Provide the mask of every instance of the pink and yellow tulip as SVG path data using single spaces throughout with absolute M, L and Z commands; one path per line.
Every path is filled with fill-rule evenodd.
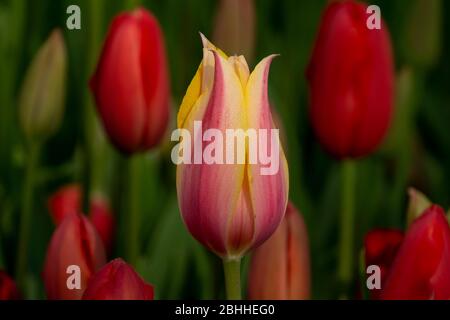
M 282 147 L 278 148 L 279 156 L 279 170 L 273 175 L 262 175 L 260 169 L 264 166 L 260 163 L 253 164 L 248 162 L 250 150 L 246 142 L 246 159 L 245 163 L 221 164 L 216 163 L 208 164 L 182 163 L 177 165 L 177 186 L 179 206 L 185 223 L 190 232 L 198 241 L 221 257 L 228 259 L 238 259 L 249 250 L 262 244 L 276 229 L 284 216 L 288 195 L 288 168 Z M 195 141 L 201 144 L 203 151 L 207 147 L 200 136 L 194 134 L 194 121 L 202 121 L 202 129 L 207 130 L 211 128 L 217 129 L 224 133 L 228 129 L 256 130 L 263 129 L 269 131 L 274 128 L 268 97 L 268 82 L 269 70 L 274 54 L 262 60 L 251 74 L 244 56 L 227 56 L 202 36 L 203 44 L 203 59 L 197 72 L 188 88 L 178 114 L 178 128 L 188 130 Z

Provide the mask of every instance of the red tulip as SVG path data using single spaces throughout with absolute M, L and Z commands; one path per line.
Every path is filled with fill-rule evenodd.
M 413 223 L 409 229 L 387 276 L 386 281 L 381 293 L 381 299 L 407 299 L 411 300 L 424 299 L 450 299 L 450 228 L 443 209 L 435 204 L 428 209 L 418 218 Z
M 148 284 L 134 271 L 132 267 L 119 258 L 110 262 L 101 269 L 89 282 L 89 284 L 83 296 L 83 300 L 153 300 L 154 295 L 154 291 L 152 286 Z
M 66 215 L 81 213 L 81 189 L 79 185 L 73 184 L 61 188 L 49 197 L 48 204 L 50 213 L 56 225 L 58 225 L 63 220 Z M 107 252 L 111 252 L 114 238 L 115 226 L 115 222 L 114 217 L 110 210 L 108 202 L 100 195 L 96 193 L 91 200 L 89 218 L 95 227 L 104 245 Z
M 43 278 L 48 299 L 80 299 L 86 287 L 88 281 L 91 276 L 106 263 L 105 253 L 102 242 L 95 229 L 86 217 L 78 214 L 71 214 L 66 216 L 54 232 L 47 250 L 43 274 Z M 68 271 L 68 267 L 72 265 L 78 266 L 80 271 L 80 288 L 72 289 L 68 289 L 68 279 L 71 274 Z
M 382 287 L 395 257 L 404 237 L 403 232 L 399 230 L 389 229 L 376 229 L 369 232 L 365 237 L 364 243 L 365 251 L 365 260 L 366 268 L 370 265 L 376 265 L 380 267 L 381 275 L 381 281 Z M 373 299 L 377 299 L 379 296 L 380 290 L 372 290 L 371 295 Z
M 89 218 L 93 224 L 103 242 L 105 248 L 107 253 L 111 252 L 113 244 L 115 229 L 115 222 L 114 217 L 111 212 L 109 206 L 108 202 L 103 198 L 99 196 L 94 197 L 91 204 Z
M 6 272 L 2 270 L 0 270 L 0 300 L 16 300 L 20 298 L 20 295 L 17 288 L 15 283 L 12 278 L 10 278 Z
M 161 29 L 155 17 L 149 12 L 144 9 L 138 9 L 132 12 L 123 13 L 115 17 L 110 27 L 96 71 L 91 80 L 91 88 L 95 97 L 97 108 L 103 122 L 104 127 L 112 142 L 118 149 L 125 153 L 130 153 L 147 150 L 156 145 L 161 139 L 167 127 L 169 115 L 169 84 L 165 50 Z
M 274 234 L 265 243 L 255 250 L 252 256 L 249 274 L 249 299 L 308 299 L 310 296 L 310 282 L 309 247 L 306 227 L 301 216 L 292 204 L 289 202 L 284 219 Z
M 393 60 L 389 35 L 386 27 L 382 22 L 381 29 L 368 29 L 366 23 L 369 16 L 366 11 L 368 5 L 354 1 L 332 2 L 327 8 L 322 18 L 321 25 L 307 72 L 310 90 L 310 113 L 313 127 L 320 142 L 327 151 L 339 158 L 364 156 L 374 151 L 381 142 L 387 131 L 391 119 L 393 98 Z
M 51 195 L 48 200 L 48 206 L 50 214 L 55 224 L 59 225 L 66 215 L 73 214 L 81 213 L 81 190 L 78 185 L 72 184 L 73 185 L 68 185 L 61 188 Z

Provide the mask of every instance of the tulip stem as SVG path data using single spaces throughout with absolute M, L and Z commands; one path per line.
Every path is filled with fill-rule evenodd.
M 128 180 L 126 194 L 127 197 L 125 210 L 123 213 L 126 218 L 127 216 L 127 233 L 126 237 L 127 241 L 126 248 L 127 259 L 129 263 L 135 266 L 139 255 L 139 227 L 140 223 L 139 200 L 139 192 L 140 194 L 139 181 L 140 174 L 139 165 L 139 157 L 135 155 L 136 156 L 130 156 L 126 161 Z
M 226 296 L 228 300 L 241 300 L 241 289 L 240 270 L 241 258 L 236 259 L 223 259 L 224 270 L 225 280 L 226 292 Z
M 36 179 L 36 171 L 39 161 L 40 147 L 40 143 L 35 142 L 30 144 L 28 151 L 28 155 L 26 159 L 26 165 L 22 193 L 22 205 L 20 215 L 19 240 L 17 250 L 16 277 L 19 285 L 23 290 L 24 286 L 24 280 L 27 266 L 28 250 L 28 245 L 30 237 L 30 228 L 32 221 L 33 197 Z
M 342 194 L 341 205 L 339 251 L 339 261 L 338 274 L 342 289 L 343 297 L 346 297 L 349 291 L 352 280 L 352 276 L 354 268 L 354 261 L 353 257 L 354 249 L 354 209 L 355 177 L 355 163 L 350 160 L 344 160 L 341 165 L 342 175 L 341 179 L 342 184 L 341 189 Z
M 127 0 L 126 3 L 126 9 L 127 9 L 131 10 L 136 8 L 137 7 L 141 4 L 141 1 L 139 0 Z
M 84 102 L 82 110 L 83 123 L 82 142 L 83 159 L 82 186 L 83 186 L 82 209 L 83 213 L 88 214 L 90 210 L 90 197 L 93 185 L 95 170 L 94 161 L 96 161 L 95 156 L 98 149 L 95 141 L 96 119 L 95 111 L 89 91 L 85 90 Z M 97 0 L 95 1 L 89 1 L 88 20 L 89 20 L 88 39 L 86 50 L 88 53 L 88 59 L 86 65 L 86 81 L 87 83 L 94 69 L 101 41 L 102 33 L 102 26 L 104 7 L 103 1 Z

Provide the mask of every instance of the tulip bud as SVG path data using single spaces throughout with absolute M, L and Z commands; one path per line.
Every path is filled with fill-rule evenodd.
M 302 217 L 291 203 L 289 203 L 286 210 L 286 214 L 282 222 L 276 231 L 268 240 L 255 250 L 252 255 L 249 273 L 249 284 L 248 295 L 249 299 L 264 300 L 301 300 L 310 298 L 310 264 L 308 238 L 305 224 Z
M 155 146 L 161 139 L 167 127 L 169 115 L 169 82 L 163 36 L 156 18 L 149 12 L 144 9 L 138 9 L 130 13 L 122 13 L 114 19 L 110 27 L 96 71 L 91 80 L 91 88 L 95 97 L 97 108 L 105 129 L 112 143 L 120 150 L 125 153 L 130 153 L 147 150 Z
M 243 54 L 248 60 L 252 60 L 255 43 L 255 8 L 253 0 L 221 0 L 218 5 L 218 9 L 215 20 L 213 39 L 215 43 L 226 51 L 232 54 Z
M 366 234 L 364 241 L 364 252 L 366 268 L 371 265 L 377 265 L 380 269 L 381 284 L 383 288 L 384 282 L 403 239 L 403 232 L 399 230 L 389 229 L 375 229 Z M 378 299 L 380 294 L 379 290 L 372 290 L 371 295 L 372 299 Z
M 153 300 L 154 295 L 154 291 L 152 286 L 148 284 L 134 271 L 132 267 L 125 263 L 122 259 L 118 258 L 110 262 L 106 265 L 97 273 L 92 277 L 86 290 L 83 296 L 83 300 Z
M 111 253 L 114 238 L 115 228 L 115 220 L 108 203 L 101 194 L 95 194 L 91 199 L 89 218 L 101 238 L 107 253 Z M 67 215 L 81 213 L 81 189 L 79 185 L 73 184 L 61 188 L 49 197 L 48 204 L 49 210 L 55 224 L 58 225 Z
M 409 188 L 408 192 L 409 196 L 409 201 L 407 214 L 408 224 L 412 223 L 415 219 L 421 215 L 424 211 L 432 205 L 432 204 L 428 198 L 421 192 L 413 188 Z
M 405 42 L 405 55 L 408 61 L 420 67 L 430 68 L 438 62 L 441 54 L 441 43 L 443 35 L 443 26 L 444 6 L 442 0 L 416 0 L 411 2 L 408 13 L 404 36 Z
M 48 200 L 48 205 L 49 211 L 55 225 L 59 225 L 67 215 L 76 214 L 81 213 L 81 191 L 79 185 L 74 184 L 68 185 L 61 188 L 51 195 Z
M 66 50 L 61 30 L 57 29 L 52 32 L 50 36 L 37 53 L 26 73 L 24 81 L 21 88 L 19 100 L 19 118 L 22 129 L 27 138 L 46 138 L 55 132 L 61 124 L 64 108 L 66 73 Z
M 100 238 L 91 223 L 85 217 L 78 214 L 71 214 L 66 216 L 54 232 L 47 250 L 43 274 L 43 278 L 48 299 L 70 299 L 80 299 L 87 285 L 89 278 L 106 263 L 105 252 Z M 69 278 L 71 275 L 68 268 L 70 266 L 75 266 L 79 268 L 79 275 L 75 270 L 73 283 Z M 77 279 L 78 275 L 80 287 L 69 288 L 69 284 L 73 284 L 77 285 Z
M 1 270 L 0 271 L 0 301 L 5 300 L 18 300 L 20 297 L 17 287 L 14 281 L 8 275 L 5 271 Z
M 280 147 L 272 155 L 272 159 L 280 165 L 273 174 L 263 175 L 260 170 L 264 167 L 259 160 L 253 163 L 248 162 L 254 151 L 247 142 L 242 153 L 248 157 L 241 162 L 237 160 L 237 156 L 230 162 L 223 160 L 228 154 L 226 150 L 217 161 L 196 163 L 190 158 L 187 162 L 179 162 L 177 168 L 177 188 L 179 207 L 185 223 L 191 234 L 200 242 L 222 258 L 238 259 L 249 250 L 260 245 L 276 230 L 284 215 L 287 203 L 288 187 L 288 170 L 286 160 L 278 138 L 271 144 Z M 269 69 L 273 56 L 263 59 L 250 74 L 245 57 L 228 57 L 203 37 L 203 60 L 186 93 L 178 114 L 178 128 L 188 132 L 192 138 L 189 147 L 198 146 L 203 155 L 207 154 L 206 150 L 210 145 L 202 142 L 202 135 L 194 132 L 195 122 L 200 123 L 203 132 L 213 129 L 225 139 L 227 129 L 243 131 L 265 129 L 269 137 L 273 125 L 267 90 Z M 233 141 L 222 141 L 223 145 L 217 149 L 219 154 L 222 147 Z M 260 132 L 259 139 L 269 138 Z
M 381 29 L 368 29 L 366 24 L 369 16 L 366 12 L 367 5 L 353 1 L 343 1 L 341 2 L 332 2 L 325 11 L 307 72 L 310 92 L 310 113 L 312 125 L 321 144 L 330 153 L 338 158 L 352 158 L 365 156 L 375 150 L 385 136 L 391 119 L 393 99 L 393 84 L 394 80 L 393 61 L 389 36 L 386 26 L 382 22 Z
M 433 299 L 450 299 L 450 228 L 443 209 L 436 205 L 434 205 L 429 208 L 418 218 L 413 222 L 406 235 L 398 251 L 384 285 L 381 294 L 381 299 L 400 299 L 404 300 Z

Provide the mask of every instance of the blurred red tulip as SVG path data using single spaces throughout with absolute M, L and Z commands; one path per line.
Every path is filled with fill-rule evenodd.
M 71 214 L 66 216 L 54 232 L 47 250 L 43 273 L 43 278 L 48 299 L 80 299 L 86 287 L 88 281 L 91 276 L 106 263 L 105 253 L 101 240 L 92 224 L 84 216 L 77 214 Z M 70 275 L 68 272 L 68 267 L 73 265 L 78 266 L 80 271 L 80 283 L 81 285 L 79 289 L 68 289 L 68 279 Z
M 93 224 L 103 242 L 105 248 L 107 253 L 111 252 L 113 245 L 115 229 L 115 221 L 110 209 L 108 203 L 105 199 L 100 196 L 94 196 L 91 205 L 90 209 L 89 218 Z
M 87 288 L 83 296 L 83 300 L 153 300 L 154 295 L 154 291 L 152 286 L 148 284 L 134 271 L 132 267 L 125 263 L 122 259 L 118 258 L 110 262 L 106 265 L 90 280 Z
M 163 36 L 157 20 L 152 14 L 144 9 L 138 9 L 130 13 L 126 12 L 115 17 L 110 27 L 96 71 L 91 80 L 91 88 L 95 97 L 98 111 L 102 119 L 104 127 L 114 145 L 124 153 L 130 153 L 147 150 L 156 145 L 161 139 L 167 127 L 169 115 L 169 82 Z
M 450 299 L 450 228 L 443 209 L 437 205 L 433 205 L 414 221 L 406 234 L 405 238 L 402 243 L 396 256 L 381 292 L 381 299 L 407 299 L 411 300 L 426 299 Z
M 365 251 L 365 260 L 366 268 L 370 265 L 376 265 L 380 267 L 381 275 L 381 283 L 382 287 L 390 268 L 404 237 L 403 232 L 399 230 L 389 229 L 376 229 L 369 232 L 365 237 L 364 243 Z M 378 299 L 381 290 L 372 290 L 371 295 L 372 299 Z
M 13 279 L 7 275 L 6 271 L 0 270 L 0 300 L 15 300 L 20 299 L 20 295 Z
M 290 299 L 294 300 L 307 299 L 310 297 L 310 264 L 308 238 L 305 224 L 301 216 L 292 204 L 289 202 L 284 219 L 274 234 L 265 243 L 255 250 L 252 256 L 249 274 L 249 286 L 248 293 L 249 299 Z
M 81 213 L 81 190 L 79 186 L 75 184 L 71 184 L 60 188 L 49 197 L 48 202 L 48 206 L 50 214 L 55 224 L 59 225 L 66 215 L 73 214 Z
M 394 72 L 392 51 L 387 27 L 382 23 L 380 29 L 369 30 L 366 24 L 369 16 L 366 11 L 368 5 L 354 1 L 340 1 L 330 3 L 323 15 L 320 28 L 307 72 L 310 90 L 310 113 L 313 127 L 320 142 L 327 151 L 338 158 L 357 157 L 365 156 L 375 150 L 385 135 L 389 126 L 392 112 Z
M 63 220 L 66 215 L 81 213 L 81 190 L 80 186 L 76 184 L 72 184 L 63 187 L 50 196 L 48 203 L 50 213 L 56 225 L 58 225 Z M 115 222 L 114 217 L 110 210 L 108 202 L 99 194 L 95 194 L 92 198 L 91 201 L 89 217 L 96 229 L 103 242 L 107 253 L 111 252 L 114 238 L 115 226 Z

